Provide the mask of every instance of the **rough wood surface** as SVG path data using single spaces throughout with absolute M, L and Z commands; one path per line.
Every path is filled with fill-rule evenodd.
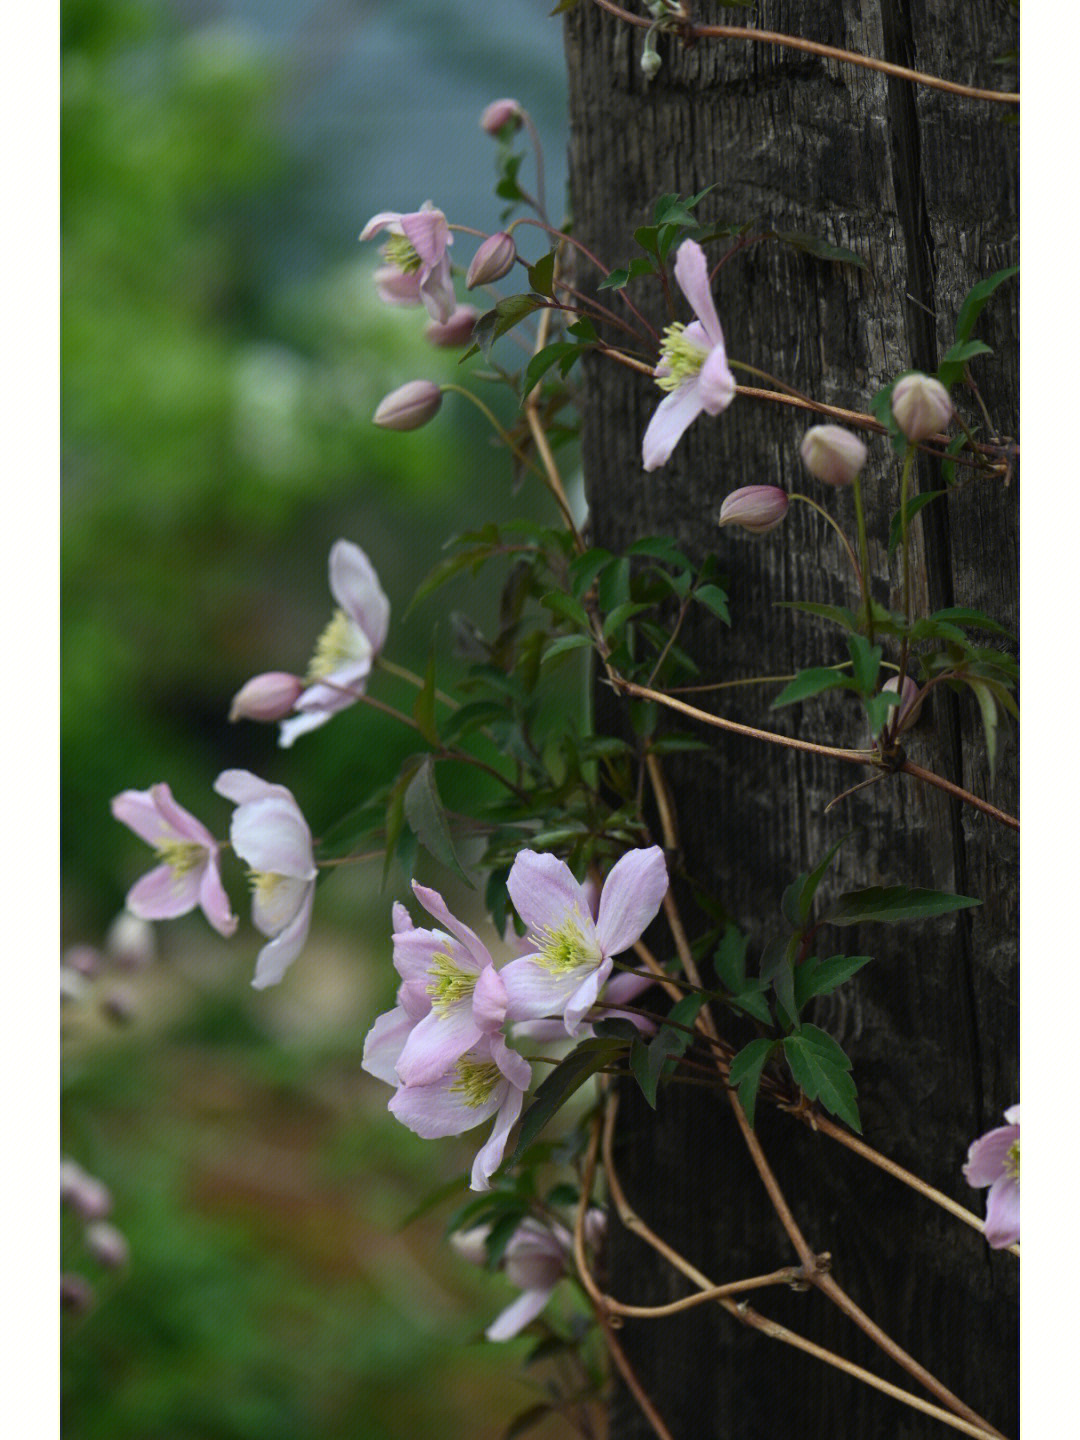
M 862 410 L 879 386 L 907 367 L 932 370 L 951 339 L 960 300 L 975 281 L 1017 260 L 1017 132 L 1001 110 L 772 46 L 660 38 L 663 70 L 649 85 L 638 68 L 643 35 L 584 0 L 565 19 L 571 91 L 571 189 L 576 234 L 611 266 L 630 259 L 634 226 L 649 222 L 657 195 L 718 187 L 701 206 L 701 217 L 812 233 L 864 256 L 866 271 L 761 243 L 721 270 L 714 293 L 730 352 L 831 403 Z M 877 958 L 815 1017 L 852 1053 L 867 1140 L 980 1214 L 983 1198 L 960 1175 L 968 1143 L 1017 1099 L 1016 835 L 907 778 L 884 781 L 823 815 L 827 802 L 862 775 L 829 761 L 710 732 L 711 751 L 669 764 L 685 853 L 759 948 L 783 886 L 851 828 L 833 887 L 905 882 L 979 896 L 983 906 L 951 920 L 843 932 L 845 949 Z M 783 408 L 740 399 L 719 419 L 699 418 L 661 471 L 642 472 L 640 438 L 661 393 L 643 376 L 595 362 L 589 369 L 582 444 L 594 542 L 614 549 L 646 534 L 668 534 L 699 559 L 716 550 L 730 579 L 732 629 L 701 619 L 686 636 L 708 679 L 783 672 L 845 658 L 840 633 L 771 603 L 792 598 L 857 603 L 834 536 L 807 506 L 793 506 L 783 527 L 762 539 L 715 528 L 721 499 L 740 484 L 773 483 L 811 493 L 853 528 L 850 493 L 822 493 L 797 460 L 806 419 Z M 1016 1433 L 1017 1262 L 888 1177 L 766 1106 L 759 1135 L 812 1245 L 832 1253 L 838 1281 L 903 1346 L 995 1425 Z M 660 1322 L 627 1322 L 621 1342 L 677 1440 L 933 1436 L 944 1427 L 806 1357 L 742 1329 L 724 1313 L 701 1308 Z M 628 1087 L 621 1108 L 616 1151 L 628 1196 L 644 1218 L 719 1284 L 793 1259 L 724 1103 L 668 1090 L 655 1116 Z M 1013 87 L 1016 72 L 989 63 L 1017 42 L 1009 5 L 761 0 L 752 23 L 876 55 L 976 85 Z M 978 606 L 1014 629 L 1017 616 L 1017 490 L 978 480 L 931 507 L 916 526 L 917 604 Z M 938 692 L 907 747 L 909 756 L 1016 814 L 1015 741 L 990 781 L 975 702 Z M 989 410 L 1001 432 L 1017 436 L 1017 287 L 1009 284 L 986 309 L 976 333 L 995 348 L 976 372 Z M 764 1291 L 757 1308 L 893 1381 L 915 1387 L 819 1295 Z M 851 709 L 823 698 L 768 716 L 769 692 L 743 689 L 707 703 L 733 718 L 840 745 L 866 743 Z M 660 1303 L 686 1293 L 685 1284 L 614 1223 L 609 1254 L 612 1292 L 633 1303 Z M 899 469 L 884 440 L 875 440 L 864 481 L 880 601 L 899 603 L 899 565 L 887 569 L 883 542 L 897 501 Z M 625 1440 L 652 1433 L 626 1391 L 615 1398 L 611 1434 Z M 736 24 L 747 14 L 698 1 L 696 18 Z M 632 291 L 656 324 L 667 323 L 658 296 Z M 601 722 L 619 723 L 610 699 L 600 695 Z M 920 472 L 921 489 L 941 486 L 932 464 Z

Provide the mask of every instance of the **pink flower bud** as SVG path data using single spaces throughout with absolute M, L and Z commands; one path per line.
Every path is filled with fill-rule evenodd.
M 521 107 L 515 99 L 503 98 L 493 102 L 486 107 L 480 119 L 480 126 L 488 135 L 497 136 L 504 126 L 511 121 L 515 121 L 515 129 L 521 124 Z
M 92 1308 L 95 1302 L 95 1293 L 92 1287 L 84 1277 L 75 1273 L 68 1273 L 60 1276 L 60 1301 L 62 1308 L 76 1314 L 84 1314 Z
M 721 505 L 719 525 L 735 524 L 753 533 L 760 534 L 771 530 L 783 520 L 787 512 L 789 503 L 787 494 L 776 486 L 760 485 L 740 488 L 731 493 Z
M 104 942 L 106 953 L 119 968 L 130 971 L 140 970 L 152 962 L 156 954 L 156 937 L 154 927 L 150 921 L 124 911 L 111 922 L 106 933 Z
M 868 449 L 859 437 L 839 426 L 827 424 L 813 426 L 806 432 L 800 450 L 802 460 L 812 475 L 823 483 L 835 486 L 845 486 L 851 484 L 866 463 Z
M 373 420 L 376 425 L 396 431 L 406 431 L 418 428 L 428 422 L 438 411 L 442 402 L 442 390 L 433 382 L 422 379 L 408 382 L 384 397 L 374 413 Z
M 910 729 L 917 722 L 922 706 L 920 688 L 910 675 L 905 675 L 900 704 L 898 708 L 899 718 L 895 733 L 900 734 Z M 883 693 L 897 694 L 899 676 L 894 675 L 881 686 Z M 888 724 L 891 729 L 893 718 L 898 712 L 895 706 L 890 712 Z
M 228 719 L 234 722 L 241 719 L 270 722 L 279 720 L 291 712 L 297 700 L 305 688 L 303 682 L 295 676 L 282 672 L 268 672 L 252 678 L 233 696 Z
M 917 442 L 943 431 L 954 411 L 947 389 L 937 380 L 917 372 L 902 377 L 894 386 L 891 401 L 893 415 L 900 429 L 909 441 Z
M 100 1221 L 87 1226 L 84 1236 L 87 1249 L 97 1262 L 109 1269 L 122 1269 L 127 1265 L 130 1253 L 128 1243 L 122 1233 L 108 1222 Z
M 84 1220 L 98 1220 L 106 1216 L 112 1208 L 112 1198 L 108 1189 L 101 1181 L 90 1175 L 71 1159 L 62 1159 L 60 1167 L 60 1201 L 70 1204 Z
M 429 342 L 440 347 L 452 348 L 461 346 L 470 342 L 479 311 L 471 305 L 462 305 L 456 307 L 448 320 L 444 323 L 433 321 L 426 327 L 425 336 Z
M 492 284 L 505 276 L 513 266 L 517 253 L 513 238 L 506 232 L 495 232 L 481 243 L 470 265 L 466 279 L 466 288 L 470 290 L 480 285 Z
M 88 979 L 92 979 L 99 973 L 103 963 L 103 956 L 96 947 L 85 944 L 76 944 L 68 948 L 64 953 L 62 959 L 62 966 Z

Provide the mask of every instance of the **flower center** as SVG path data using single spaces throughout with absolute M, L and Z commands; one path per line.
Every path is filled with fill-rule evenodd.
M 404 235 L 391 234 L 382 249 L 383 256 L 404 274 L 411 274 L 421 270 L 423 261 L 410 240 Z
M 434 955 L 428 969 L 429 981 L 425 989 L 432 1000 L 432 1008 L 444 1015 L 455 1006 L 472 995 L 478 976 L 459 967 L 449 953 L 441 952 Z
M 1012 1145 L 1007 1153 L 1005 1164 L 1005 1171 L 1008 1178 L 1014 1179 L 1019 1183 L 1020 1173 L 1020 1143 L 1018 1138 Z
M 206 854 L 205 847 L 195 842 L 176 840 L 166 840 L 155 847 L 157 855 L 178 876 L 182 876 L 198 868 L 204 861 Z
M 667 366 L 667 373 L 654 377 L 658 386 L 665 391 L 670 391 L 698 375 L 709 352 L 684 336 L 685 326 L 681 323 L 673 323 L 665 329 L 661 345 L 662 362 Z
M 277 873 L 252 871 L 247 872 L 249 883 L 253 892 L 265 902 L 269 901 L 274 893 L 285 879 L 283 875 Z
M 372 655 L 372 647 L 367 637 L 351 619 L 339 608 L 320 636 L 308 668 L 307 680 L 310 684 L 329 677 L 346 663 L 363 661 Z
M 488 1100 L 492 1091 L 501 1078 L 501 1073 L 494 1061 L 471 1061 L 464 1057 L 456 1065 L 456 1077 L 451 1087 L 451 1093 L 461 1094 L 466 1105 L 474 1108 L 484 1105 Z
M 554 974 L 567 973 L 586 965 L 597 965 L 602 958 L 595 942 L 590 943 L 574 915 L 569 915 L 557 929 L 546 925 L 542 931 L 534 933 L 532 938 L 538 952 L 537 958 L 543 966 Z

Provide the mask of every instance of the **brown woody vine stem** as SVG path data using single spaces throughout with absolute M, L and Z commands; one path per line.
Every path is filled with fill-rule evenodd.
M 816 42 L 776 32 L 747 27 L 686 23 L 677 28 L 689 43 L 704 38 L 731 39 L 770 44 L 797 50 L 883 73 L 919 85 L 974 99 L 1003 104 L 1019 105 L 1019 93 L 980 89 L 950 81 L 889 62 Z M 598 6 L 635 27 L 649 29 L 654 22 L 626 10 L 612 0 L 593 0 Z

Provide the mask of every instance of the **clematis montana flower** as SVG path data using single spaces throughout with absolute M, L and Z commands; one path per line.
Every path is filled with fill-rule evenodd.
M 426 991 L 408 987 L 403 983 L 399 988 L 395 1007 L 377 1018 L 365 1039 L 361 1065 L 364 1070 L 395 1088 L 401 1083 L 396 1066 L 412 1028 L 431 1011 L 431 1000 Z M 392 929 L 395 937 L 415 929 L 409 912 L 399 901 L 392 906 Z
M 523 1293 L 485 1330 L 485 1338 L 495 1342 L 505 1341 L 514 1337 L 544 1309 L 559 1281 L 572 1271 L 572 1235 L 559 1223 L 546 1224 L 531 1217 L 522 1221 L 509 1240 L 499 1264 L 509 1279 Z M 482 1225 L 450 1236 L 451 1243 L 462 1257 L 477 1265 L 486 1264 L 486 1248 L 491 1226 Z M 592 1249 L 600 1242 L 606 1227 L 606 1214 L 595 1206 L 586 1213 L 584 1236 Z
M 295 702 L 296 715 L 281 722 L 279 744 L 288 749 L 297 736 L 323 725 L 331 716 L 353 704 L 364 689 L 374 661 L 385 642 L 389 624 L 389 602 L 366 554 L 355 544 L 340 538 L 331 549 L 329 560 L 329 586 L 339 607 L 320 637 L 307 674 L 308 686 Z
M 484 1036 L 475 1046 L 459 1057 L 451 1069 L 428 1085 L 401 1085 L 388 1103 L 391 1113 L 422 1138 L 438 1138 L 462 1133 L 495 1117 L 492 1133 L 473 1161 L 470 1188 L 480 1191 L 490 1189 L 490 1179 L 501 1162 L 509 1133 L 520 1114 L 523 1098 L 531 1079 L 531 1068 L 524 1058 L 509 1049 L 500 1035 Z
M 229 834 L 234 852 L 251 867 L 253 924 L 270 941 L 259 952 L 253 984 L 256 989 L 278 983 L 302 949 L 309 931 L 317 873 L 310 830 L 291 792 L 284 786 L 270 784 L 243 770 L 227 770 L 218 776 L 213 789 L 236 805 Z
M 394 965 L 403 979 L 401 1007 L 416 1012 L 426 999 L 430 1008 L 409 1033 L 395 1068 L 403 1085 L 428 1085 L 452 1069 L 457 1060 L 485 1036 L 493 1036 L 501 1029 L 506 1015 L 507 993 L 488 951 L 473 931 L 453 916 L 438 893 L 413 882 L 413 891 L 420 903 L 445 929 L 408 928 L 394 934 Z
M 724 339 L 710 291 L 707 260 L 699 244 L 688 239 L 679 246 L 674 267 L 675 278 L 698 318 L 688 325 L 674 324 L 666 328 L 661 349 L 662 357 L 653 374 L 659 387 L 670 392 L 654 413 L 643 438 L 643 466 L 648 472 L 665 464 L 683 433 L 702 411 L 714 416 L 729 406 L 736 394 L 736 383 L 727 363 Z
M 232 936 L 238 923 L 221 882 L 218 861 L 220 845 L 200 821 L 176 803 L 167 784 L 158 784 L 145 791 L 126 790 L 111 800 L 112 815 L 155 849 L 162 863 L 139 880 L 128 893 L 125 903 L 133 915 L 145 920 L 173 919 L 200 907 L 211 925 L 223 936 Z
M 978 1188 L 989 1186 L 984 1234 L 991 1248 L 1004 1248 L 1017 1242 L 1020 1235 L 1020 1108 L 1018 1104 L 1005 1111 L 1006 1125 L 989 1131 L 971 1145 L 962 1173 L 970 1186 Z
M 656 915 L 669 884 L 662 850 L 655 847 L 627 852 L 611 870 L 602 889 L 595 922 L 586 895 L 564 862 L 549 854 L 525 851 L 517 855 L 506 885 L 516 909 L 529 928 L 532 953 L 509 963 L 500 973 L 508 995 L 507 1018 L 511 1021 L 532 1020 L 555 1015 L 562 1016 L 568 1034 L 577 1035 L 585 1014 L 596 1001 L 613 968 L 613 958 L 632 946 Z
M 418 295 L 433 320 L 446 323 L 456 304 L 447 249 L 453 241 L 444 213 L 427 201 L 418 212 L 380 212 L 367 222 L 358 239 L 365 241 L 384 230 L 390 234 L 382 250 L 383 258 L 403 276 L 416 276 Z M 384 274 L 378 284 L 381 295 L 393 288 L 396 303 L 409 303 L 409 287 L 391 287 Z

